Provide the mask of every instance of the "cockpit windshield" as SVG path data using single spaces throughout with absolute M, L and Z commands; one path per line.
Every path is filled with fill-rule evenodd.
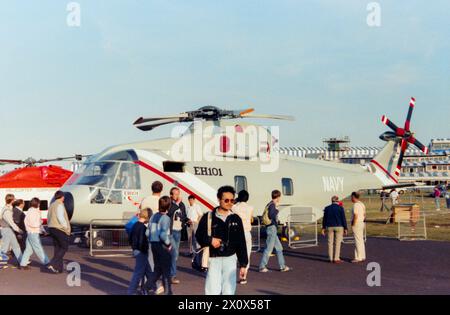
M 114 162 L 94 162 L 96 163 L 87 164 L 85 169 L 81 175 L 72 185 L 83 185 L 99 187 L 106 188 L 111 188 L 117 173 L 120 163 Z
M 140 170 L 139 166 L 135 163 L 138 159 L 136 153 L 131 150 L 118 152 L 101 157 L 97 156 L 86 161 L 81 168 L 76 171 L 66 184 L 67 186 L 76 185 L 89 186 L 91 204 L 102 204 L 121 205 L 131 191 L 141 190 Z
M 84 164 L 82 169 L 78 170 L 67 183 L 67 185 L 82 185 L 102 189 L 103 192 L 111 190 L 117 191 L 128 190 L 137 190 L 141 189 L 139 166 L 133 162 L 137 161 L 137 157 L 134 151 L 123 151 L 121 152 L 115 153 L 96 160 L 92 159 L 88 161 Z

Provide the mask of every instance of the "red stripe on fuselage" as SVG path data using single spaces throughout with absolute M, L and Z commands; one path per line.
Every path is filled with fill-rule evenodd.
M 372 160 L 371 163 L 373 163 L 377 166 L 391 178 L 394 182 L 398 184 L 398 180 L 395 179 L 382 165 L 375 160 Z
M 169 176 L 165 173 L 146 163 L 142 161 L 136 161 L 135 163 L 154 173 L 179 188 L 188 194 L 196 196 L 196 199 L 201 203 L 211 210 L 213 210 L 215 207 L 208 202 L 197 194 L 182 184 L 178 181 Z

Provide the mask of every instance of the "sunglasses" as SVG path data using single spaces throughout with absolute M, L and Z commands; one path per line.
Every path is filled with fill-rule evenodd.
M 233 199 L 222 199 L 223 202 L 227 204 L 231 203 L 234 204 L 235 202 L 235 200 Z

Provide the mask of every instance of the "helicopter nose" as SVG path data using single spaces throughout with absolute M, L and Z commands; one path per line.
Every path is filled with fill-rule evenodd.
M 71 192 L 64 192 L 64 204 L 70 221 L 72 219 L 74 212 L 74 198 Z

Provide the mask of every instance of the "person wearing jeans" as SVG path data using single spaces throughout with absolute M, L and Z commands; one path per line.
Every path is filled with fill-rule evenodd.
M 438 211 L 440 211 L 440 202 L 441 192 L 438 186 L 437 185 L 434 189 L 434 197 L 436 209 Z
M 279 211 L 277 207 L 281 199 L 281 192 L 275 189 L 272 193 L 272 201 L 267 205 L 268 210 L 268 214 L 271 221 L 271 224 L 266 227 L 267 238 L 266 241 L 266 247 L 263 254 L 262 259 L 259 266 L 259 272 L 265 273 L 269 271 L 267 267 L 269 260 L 270 256 L 275 248 L 276 253 L 279 266 L 281 272 L 286 272 L 291 270 L 285 263 L 283 252 L 283 247 L 278 237 L 277 229 L 278 223 L 278 215 Z
M 186 212 L 186 208 L 184 204 L 181 199 L 181 193 L 179 188 L 175 187 L 170 190 L 171 205 L 167 215 L 171 218 L 171 242 L 172 246 L 171 257 L 172 257 L 171 264 L 171 280 L 172 284 L 178 284 L 181 282 L 176 278 L 177 272 L 177 261 L 178 261 L 182 230 L 184 226 L 193 224 L 188 218 Z
M 209 248 L 209 263 L 205 286 L 205 295 L 234 295 L 236 290 L 237 266 L 237 261 L 240 267 L 239 274 L 241 280 L 245 275 L 248 263 L 248 256 L 243 224 L 242 219 L 231 211 L 234 203 L 235 193 L 235 189 L 230 186 L 223 186 L 218 190 L 217 197 L 220 205 L 209 214 L 202 217 L 197 230 L 196 237 L 199 244 L 202 248 Z
M 330 262 L 338 264 L 342 262 L 340 258 L 340 252 L 344 234 L 347 235 L 348 231 L 345 213 L 344 209 L 339 204 L 339 196 L 332 196 L 332 204 L 328 206 L 324 209 L 324 214 L 322 226 L 322 235 L 324 236 L 328 233 L 328 251 Z
M 150 231 L 149 236 L 151 244 L 151 248 L 155 264 L 153 276 L 151 285 L 155 287 L 158 280 L 162 277 L 162 281 L 166 295 L 172 295 L 171 269 L 171 263 L 172 259 L 171 257 L 172 247 L 170 233 L 170 229 L 171 221 L 167 214 L 168 211 L 171 205 L 171 200 L 168 196 L 164 196 L 159 201 L 159 212 L 154 214 L 150 220 L 149 225 L 149 229 Z
M 149 212 L 146 210 L 141 210 L 139 214 L 139 219 L 133 227 L 129 237 L 129 242 L 133 251 L 133 255 L 135 259 L 135 267 L 131 281 L 128 290 L 128 295 L 136 295 L 139 284 L 145 277 L 150 280 L 153 276 L 150 268 L 148 252 L 149 252 L 149 244 L 148 239 L 146 235 L 147 228 L 145 224 L 147 224 L 149 220 Z M 150 288 L 146 288 L 147 290 Z
M 7 254 L 10 248 L 11 248 L 19 264 L 22 258 L 22 252 L 18 241 L 16 237 L 15 233 L 24 233 L 16 224 L 13 219 L 13 209 L 12 204 L 15 200 L 15 196 L 11 194 L 7 194 L 5 198 L 6 203 L 5 207 L 1 210 L 0 215 L 0 222 L 2 239 L 1 254 Z
M 30 203 L 30 209 L 28 209 L 27 214 L 24 221 L 27 233 L 26 246 L 20 265 L 22 270 L 28 270 L 29 268 L 30 258 L 33 253 L 34 252 L 42 264 L 45 266 L 49 264 L 49 259 L 44 250 L 41 243 L 40 234 L 42 226 L 42 222 L 41 215 L 39 208 L 40 204 L 40 200 L 37 198 L 33 198 Z
M 187 228 L 188 238 L 189 254 L 192 255 L 197 251 L 198 247 L 197 242 L 195 238 L 195 234 L 198 227 L 198 223 L 203 214 L 202 208 L 200 206 L 197 202 L 195 195 L 190 195 L 188 199 L 189 205 L 187 208 L 187 218 L 193 223 Z

